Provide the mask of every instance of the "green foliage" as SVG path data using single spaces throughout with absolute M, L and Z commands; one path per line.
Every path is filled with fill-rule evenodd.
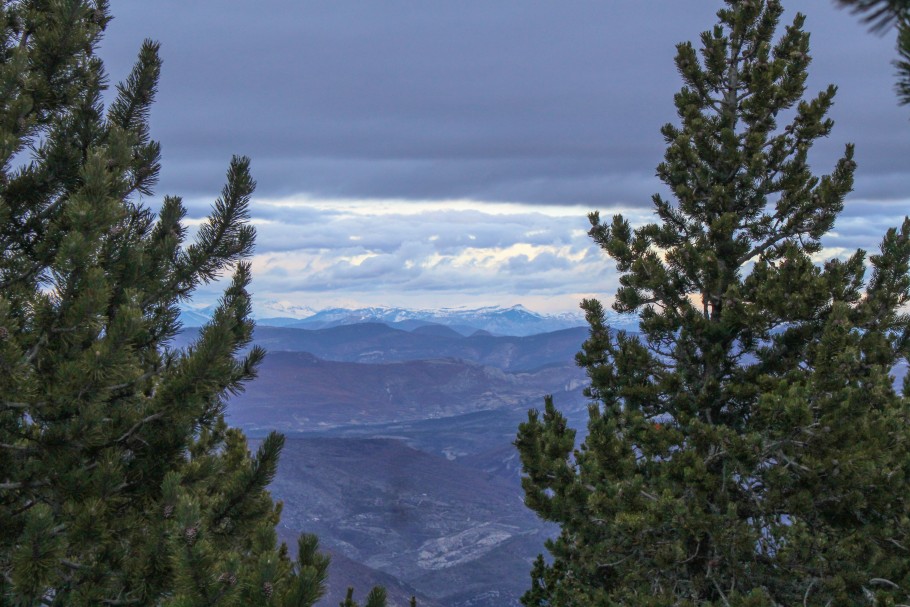
M 159 144 L 150 139 L 148 121 L 160 69 L 157 43 L 144 42 L 135 67 L 106 111 L 101 100 L 107 78 L 94 50 L 109 19 L 104 0 L 25 0 L 3 3 L 0 15 L 0 332 L 0 605 L 156 605 L 174 607 L 210 605 L 312 606 L 324 592 L 328 563 L 312 536 L 301 537 L 296 563 L 275 537 L 280 510 L 266 490 L 275 473 L 284 438 L 272 433 L 251 456 L 243 433 L 224 424 L 225 397 L 253 378 L 264 351 L 249 346 L 253 328 L 248 290 L 254 231 L 246 220 L 254 186 L 247 158 L 234 157 L 227 172 L 227 183 L 193 242 L 188 244 L 181 199 L 167 196 L 156 217 L 141 201 L 152 192 L 159 170 Z M 186 352 L 168 347 L 178 329 L 178 304 L 233 266 L 233 276 L 210 323 Z
M 365 607 L 384 607 L 386 603 L 386 591 L 380 587 L 374 587 L 367 596 Z M 340 607 L 358 607 L 358 603 L 353 600 L 353 588 L 348 588 L 345 600 L 339 603 Z M 416 606 L 416 600 L 412 596 L 411 603 L 412 607 Z
M 593 212 L 590 235 L 614 259 L 621 274 L 614 310 L 640 315 L 640 334 L 610 331 L 598 300 L 583 301 L 591 333 L 577 359 L 591 377 L 588 433 L 577 448 L 575 433 L 548 397 L 543 414 L 532 410 L 515 440 L 523 462 L 526 503 L 543 518 L 560 524 L 561 535 L 546 544 L 553 560 L 537 559 L 524 605 L 746 606 L 900 604 L 910 597 L 910 381 L 898 395 L 889 372 L 910 352 L 910 319 L 904 312 L 910 296 L 910 219 L 884 236 L 879 254 L 816 262 L 823 235 L 831 229 L 854 179 L 851 145 L 829 175 L 814 177 L 807 161 L 812 142 L 831 133 L 832 122 L 825 117 L 836 91 L 831 86 L 812 99 L 803 99 L 809 55 L 801 14 L 775 39 L 782 8 L 777 0 L 728 0 L 715 27 L 702 35 L 700 56 L 690 43 L 679 44 L 676 63 L 685 85 L 675 98 L 680 124 L 662 127 L 668 150 L 656 172 L 675 197 L 674 204 L 657 195 L 653 199 L 657 222 L 634 229 L 621 215 L 605 223 Z

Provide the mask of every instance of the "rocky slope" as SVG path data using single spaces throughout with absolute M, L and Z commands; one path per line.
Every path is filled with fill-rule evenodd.
M 281 526 L 285 533 L 316 532 L 322 544 L 352 561 L 392 576 L 437 602 L 452 607 L 486 607 L 515 605 L 527 585 L 530 561 L 542 548 L 544 539 L 553 532 L 521 504 L 521 492 L 515 484 L 410 447 L 395 439 L 310 438 L 288 440 L 271 492 L 285 503 Z

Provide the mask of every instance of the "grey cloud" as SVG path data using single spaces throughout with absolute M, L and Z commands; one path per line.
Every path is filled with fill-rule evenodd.
M 204 217 L 222 186 L 231 155 L 249 154 L 258 187 L 251 209 L 258 231 L 254 293 L 261 298 L 291 297 L 300 303 L 336 295 L 379 304 L 396 304 L 422 293 L 428 302 L 518 303 L 519 297 L 614 292 L 617 280 L 614 264 L 588 239 L 585 212 L 597 209 L 607 218 L 622 206 L 637 225 L 647 216 L 653 192 L 667 193 L 653 175 L 665 149 L 659 126 L 676 120 L 671 98 L 681 85 L 673 64 L 674 46 L 710 27 L 722 0 L 582 0 L 557 4 L 548 0 L 446 1 L 263 0 L 255 5 L 239 0 L 209 2 L 112 0 L 113 20 L 102 49 L 113 82 L 126 76 L 143 37 L 161 40 L 164 64 L 159 95 L 152 112 L 152 133 L 164 145 L 160 193 L 184 196 L 191 218 Z M 904 217 L 910 186 L 910 109 L 898 107 L 892 91 L 893 33 L 881 38 L 868 34 L 856 18 L 825 0 L 786 0 L 788 22 L 797 9 L 807 13 L 815 61 L 810 68 L 809 95 L 834 82 L 840 86 L 832 114 L 836 124 L 831 136 L 817 145 L 810 158 L 814 172 L 829 173 L 848 142 L 856 143 L 857 185 L 826 247 L 874 251 L 884 231 Z M 344 199 L 436 201 L 434 210 L 415 214 L 352 214 L 343 207 L 279 206 L 269 200 L 297 195 L 321 201 Z M 458 199 L 576 206 L 578 215 L 554 217 L 533 212 L 506 215 L 448 208 L 447 201 Z M 472 263 L 464 257 L 468 249 L 497 254 L 496 263 Z M 214 300 L 221 291 L 217 284 L 201 287 L 197 299 Z
M 474 266 L 459 267 L 445 262 L 431 269 L 407 267 L 399 255 L 388 255 L 363 262 L 359 267 L 340 262 L 326 271 L 299 274 L 283 282 L 281 290 L 337 293 L 346 291 L 357 292 L 393 289 L 397 293 L 420 291 L 448 292 L 457 297 L 467 293 L 485 293 L 502 298 L 524 293 L 568 292 L 592 288 L 592 281 L 609 280 L 606 264 L 595 267 L 580 263 L 563 263 L 561 268 L 552 268 L 553 263 L 541 264 L 541 268 L 530 264 L 523 268 L 504 268 L 490 271 Z M 257 276 L 256 289 L 270 290 L 272 286 L 268 278 Z
M 671 96 L 680 86 L 672 61 L 675 42 L 694 39 L 712 24 L 719 1 L 626 0 L 555 3 L 540 0 L 383 2 L 265 0 L 254 7 L 247 2 L 190 3 L 167 0 L 150 3 L 113 0 L 114 16 L 102 51 L 114 80 L 125 76 L 143 36 L 160 39 L 165 62 L 158 102 L 153 111 L 153 133 L 165 146 L 161 191 L 192 196 L 218 192 L 229 157 L 236 152 L 251 155 L 261 195 L 305 193 L 326 197 L 403 198 L 438 200 L 465 197 L 487 200 L 604 206 L 621 203 L 645 206 L 657 185 L 652 174 L 664 148 L 658 127 L 675 117 Z M 798 9 L 808 12 L 815 57 L 809 87 L 816 91 L 832 81 L 841 85 L 833 116 L 838 123 L 830 140 L 819 145 L 822 172 L 848 141 L 856 142 L 862 172 L 857 191 L 865 197 L 899 197 L 909 189 L 906 166 L 910 142 L 910 114 L 897 106 L 892 91 L 893 35 L 882 39 L 867 34 L 854 17 L 822 1 L 790 0 L 787 20 Z
M 328 210 L 324 219 L 312 208 L 305 213 L 316 220 L 306 224 L 267 223 L 259 225 L 259 246 L 254 283 L 254 291 L 329 294 L 376 292 L 449 294 L 453 299 L 468 294 L 485 294 L 503 299 L 526 293 L 570 292 L 590 286 L 590 281 L 608 275 L 610 266 L 601 256 L 592 255 L 592 244 L 580 228 L 585 222 L 583 215 L 549 216 L 536 212 L 495 214 L 472 210 L 430 210 L 415 214 L 363 215 L 369 205 L 352 214 Z
M 610 294 L 616 286 L 615 264 L 586 236 L 587 221 L 582 213 L 555 217 L 536 212 L 497 214 L 476 210 L 434 209 L 417 213 L 367 214 L 370 205 L 361 205 L 356 213 L 339 209 L 298 208 L 305 222 L 297 223 L 276 222 L 259 225 L 259 244 L 253 291 L 268 293 L 304 293 L 323 295 L 382 293 L 397 297 L 415 293 L 432 293 L 438 298 L 457 301 L 467 295 L 484 295 L 503 301 L 515 301 L 515 297 L 591 291 Z M 886 229 L 902 220 L 903 204 L 851 200 L 833 232 L 823 240 L 830 253 L 863 248 L 873 253 Z M 521 247 L 532 247 L 533 254 Z
M 610 155 L 602 154 L 595 157 L 530 159 L 423 159 L 290 157 L 273 159 L 253 153 L 252 171 L 259 185 L 258 193 L 268 196 L 286 196 L 302 193 L 322 198 L 402 198 L 416 200 L 440 200 L 465 198 L 478 200 L 573 205 L 610 205 L 618 203 L 649 204 L 651 195 L 660 185 L 654 176 L 654 168 L 660 159 L 660 149 L 656 146 L 650 151 L 647 172 L 637 172 L 633 166 L 634 151 L 619 148 Z M 197 196 L 218 191 L 223 183 L 223 175 L 229 156 L 220 164 L 188 158 L 171 162 L 165 153 L 164 165 L 169 181 L 166 192 Z
M 344 215 L 330 210 L 323 215 L 312 210 L 301 213 L 308 218 L 303 222 L 279 222 L 257 225 L 257 253 L 274 253 L 286 251 L 331 251 L 331 255 L 373 253 L 388 253 L 419 242 L 430 251 L 445 255 L 451 255 L 468 248 L 503 248 L 518 244 L 562 246 L 582 242 L 586 247 L 589 243 L 587 236 L 578 236 L 573 233 L 587 228 L 587 221 L 582 213 L 575 217 L 552 217 L 531 213 L 520 215 L 496 215 L 465 211 L 435 211 L 412 215 Z
M 906 200 L 864 200 L 855 198 L 851 198 L 846 201 L 843 211 L 839 217 L 838 223 L 848 222 L 855 218 L 873 218 L 877 217 L 887 220 L 892 220 L 910 214 L 910 206 Z
M 532 259 L 525 255 L 521 255 L 510 259 L 508 263 L 508 271 L 520 274 L 533 272 L 537 273 L 542 272 L 549 272 L 555 270 L 571 270 L 575 264 L 573 261 L 564 257 L 559 257 L 548 252 L 539 255 Z

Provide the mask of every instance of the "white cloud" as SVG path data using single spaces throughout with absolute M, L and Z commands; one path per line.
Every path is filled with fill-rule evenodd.
M 304 196 L 280 199 L 257 199 L 252 206 L 253 222 L 257 229 L 257 252 L 253 258 L 254 302 L 279 301 L 319 308 L 334 305 L 386 305 L 428 307 L 522 303 L 537 310 L 574 311 L 581 298 L 594 296 L 610 301 L 619 283 L 613 262 L 589 239 L 587 214 L 591 209 L 457 200 L 444 202 L 316 200 Z M 888 226 L 898 225 L 909 206 L 906 202 L 872 202 L 859 200 L 849 202 L 834 231 L 824 238 L 825 247 L 815 261 L 850 255 L 858 246 L 874 252 Z M 602 218 L 621 212 L 635 226 L 654 220 L 648 212 L 632 208 L 601 208 Z M 196 203 L 190 209 L 205 208 Z M 205 289 L 217 294 L 217 287 Z
M 306 305 L 317 308 L 351 300 L 363 305 L 397 305 L 417 307 L 527 303 L 534 302 L 539 310 L 562 311 L 577 309 L 577 293 L 601 292 L 606 295 L 616 290 L 609 263 L 587 237 L 587 208 L 475 202 L 468 200 L 437 202 L 320 200 L 298 197 L 281 199 L 256 199 L 251 207 L 257 232 L 257 251 L 253 258 L 255 302 L 282 300 L 289 305 Z M 188 206 L 200 216 L 207 206 L 196 200 Z M 638 224 L 647 216 L 633 209 L 633 218 Z

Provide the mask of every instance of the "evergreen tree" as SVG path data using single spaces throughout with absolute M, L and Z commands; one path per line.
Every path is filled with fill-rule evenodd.
M 264 352 L 255 346 L 237 358 L 250 341 L 253 327 L 247 290 L 254 231 L 246 219 L 253 186 L 247 158 L 234 157 L 227 173 L 227 184 L 190 245 L 180 198 L 166 197 L 156 217 L 141 201 L 150 195 L 159 170 L 159 145 L 150 139 L 148 117 L 160 69 L 157 43 L 144 42 L 136 64 L 109 107 L 102 106 L 106 76 L 94 50 L 109 20 L 106 0 L 25 0 L 4 2 L 0 14 L 0 330 L 0 605 L 104 606 L 125 605 L 197 606 L 206 605 L 309 606 L 323 594 L 328 565 L 313 536 L 300 537 L 296 562 L 275 539 L 280 510 L 265 490 L 275 473 L 283 438 L 272 433 L 252 456 L 242 433 L 224 424 L 225 398 L 253 377 Z M 179 329 L 177 304 L 233 266 L 233 276 L 212 319 L 189 349 L 177 351 L 168 345 Z
M 850 145 L 829 176 L 812 175 L 807 156 L 813 141 L 830 133 L 833 122 L 825 117 L 836 91 L 833 86 L 804 101 L 809 38 L 799 14 L 778 38 L 775 31 L 783 10 L 777 0 L 727 0 L 715 27 L 702 35 L 701 58 L 690 43 L 678 45 L 676 63 L 685 85 L 675 98 L 680 124 L 662 128 L 668 149 L 656 172 L 676 200 L 653 196 L 657 222 L 634 229 L 621 215 L 605 223 L 593 212 L 590 235 L 615 260 L 621 275 L 614 310 L 639 315 L 640 334 L 610 331 L 598 300 L 583 301 L 591 333 L 577 359 L 591 377 L 588 434 L 576 448 L 576 434 L 548 397 L 543 415 L 531 410 L 515 441 L 523 463 L 526 504 L 545 519 L 561 525 L 561 535 L 546 544 L 552 559 L 537 558 L 523 603 L 530 606 L 645 605 L 892 605 L 910 600 L 910 381 L 897 395 L 889 372 L 909 354 L 910 320 L 902 311 L 910 296 L 910 219 L 884 236 L 880 253 L 814 263 L 852 185 L 854 166 Z
M 876 32 L 882 32 L 893 26 L 897 26 L 897 49 L 899 57 L 894 63 L 897 68 L 898 81 L 895 87 L 902 105 L 910 104 L 910 0 L 837 0 L 838 5 L 849 7 L 856 13 L 863 14 L 863 20 Z
M 386 603 L 386 593 L 384 589 L 376 586 L 368 595 L 366 599 L 365 607 L 384 607 Z M 345 600 L 339 603 L 339 607 L 359 607 L 357 602 L 353 598 L 354 588 L 348 587 Z M 417 604 L 413 596 L 410 603 L 412 607 Z

